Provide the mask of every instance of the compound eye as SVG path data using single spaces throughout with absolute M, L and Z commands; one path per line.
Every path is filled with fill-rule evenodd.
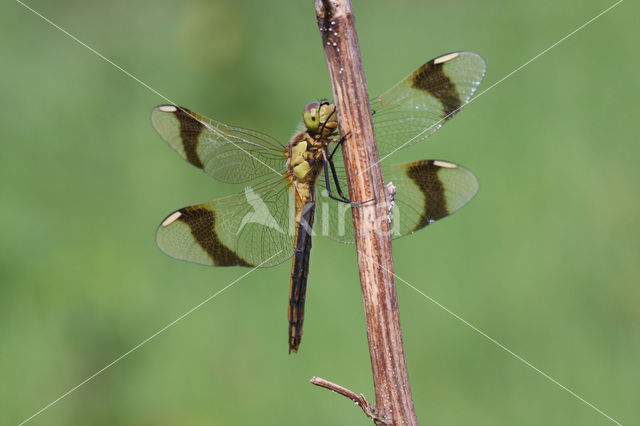
M 306 105 L 303 114 L 303 119 L 304 123 L 308 130 L 315 132 L 319 130 L 320 126 L 319 114 L 320 104 L 319 102 L 313 102 Z
M 319 121 L 322 122 L 335 121 L 336 117 L 335 116 L 335 112 L 336 108 L 334 104 L 325 101 L 320 104 L 318 111 Z

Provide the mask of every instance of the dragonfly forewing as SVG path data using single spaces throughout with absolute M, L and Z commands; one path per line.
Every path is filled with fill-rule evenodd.
M 227 183 L 242 183 L 274 174 L 282 176 L 286 173 L 286 165 L 285 146 L 272 137 L 257 131 L 227 125 L 203 116 L 185 108 L 173 105 L 161 105 L 152 110 L 152 125 L 174 150 L 191 164 L 217 179 Z
M 457 114 L 472 97 L 484 76 L 486 67 L 483 58 L 472 52 L 455 52 L 438 57 L 426 63 L 380 96 L 373 98 L 370 102 L 373 113 L 373 120 L 379 154 L 382 159 L 389 154 L 426 138 L 435 132 L 448 120 Z

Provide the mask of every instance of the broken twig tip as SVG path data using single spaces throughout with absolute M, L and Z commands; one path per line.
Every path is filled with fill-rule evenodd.
M 314 376 L 310 381 L 312 384 L 331 390 L 332 392 L 340 394 L 352 400 L 354 404 L 362 408 L 365 415 L 373 420 L 376 425 L 386 425 L 388 424 L 386 420 L 378 416 L 377 412 L 374 406 L 370 405 L 366 398 L 363 394 L 358 394 L 344 387 L 324 379 Z

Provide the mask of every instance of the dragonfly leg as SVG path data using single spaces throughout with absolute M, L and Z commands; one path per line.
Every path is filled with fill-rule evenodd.
M 350 201 L 348 197 L 345 196 L 340 185 L 334 163 L 332 161 L 328 151 L 328 147 L 324 145 L 323 152 L 324 159 L 323 166 L 324 168 L 325 182 L 329 197 L 337 201 L 343 202 L 349 204 L 355 204 Z M 332 192 L 329 177 L 329 168 L 330 167 L 332 176 L 338 193 L 338 197 L 334 196 Z
M 325 179 L 325 184 L 328 194 L 329 198 L 341 202 L 348 204 L 352 204 L 350 200 L 343 194 L 340 186 L 339 186 L 333 163 L 329 160 L 326 159 L 328 153 L 324 152 L 325 159 L 323 162 L 324 173 Z M 336 197 L 333 193 L 331 186 L 329 175 L 329 165 L 331 165 L 332 173 L 337 189 L 339 196 L 340 197 Z M 327 149 L 325 146 L 325 152 Z
M 340 147 L 344 142 L 349 135 L 349 133 L 340 139 L 336 144 L 336 146 L 333 150 L 329 156 L 327 145 L 324 147 L 325 161 L 324 165 L 325 171 L 325 177 L 327 188 L 329 193 L 329 197 L 338 201 L 348 203 L 355 207 L 357 207 L 375 200 L 375 198 L 362 202 L 352 202 L 343 194 L 337 175 L 333 161 L 333 157 L 338 147 Z M 327 167 L 327 161 L 331 169 L 332 174 L 336 187 L 337 192 L 342 199 L 338 199 L 333 196 L 330 190 Z M 328 157 L 328 160 L 325 159 Z
M 340 197 L 348 201 L 349 199 L 344 194 L 340 185 L 339 181 L 335 167 L 335 165 L 332 158 L 333 157 L 333 153 L 329 157 L 328 161 L 336 188 L 337 191 Z M 327 157 L 328 153 L 328 148 L 329 147 L 325 146 L 325 158 Z M 335 149 L 334 152 L 335 154 Z M 326 160 L 325 163 L 327 162 Z
M 349 133 L 341 137 L 339 141 L 336 142 L 336 146 L 333 149 L 330 155 L 328 155 L 328 151 L 328 147 L 325 146 L 325 158 L 328 156 L 328 161 L 331 168 L 332 174 L 336 187 L 337 191 L 340 196 L 346 200 L 348 200 L 348 197 L 344 196 L 338 180 L 337 174 L 333 160 L 333 157 L 338 148 L 341 147 L 345 140 L 349 137 L 350 133 Z M 360 204 L 362 203 L 351 203 L 353 205 Z
M 333 157 L 338 148 L 341 147 L 344 142 L 348 137 L 350 133 L 350 132 L 346 135 L 345 135 L 339 139 L 336 143 L 336 145 L 332 151 L 329 157 L 329 160 L 332 161 L 333 159 Z

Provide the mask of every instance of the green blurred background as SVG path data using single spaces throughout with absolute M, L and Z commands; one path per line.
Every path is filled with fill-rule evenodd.
M 397 153 L 389 162 L 431 158 L 455 161 L 474 171 L 482 185 L 478 196 L 459 213 L 422 232 L 394 243 L 396 273 L 625 425 L 640 424 L 640 291 L 638 96 L 640 91 L 637 4 L 628 0 L 472 103 L 430 140 Z M 0 173 L 0 424 L 19 423 L 247 271 L 241 268 L 209 268 L 170 259 L 155 246 L 155 227 L 171 210 L 243 189 L 220 184 L 181 160 L 153 130 L 148 116 L 155 105 L 166 102 L 20 5 L 8 0 L 0 8 L 0 95 L 2 99 Z M 317 237 L 312 255 L 304 338 L 299 355 L 287 355 L 286 316 L 290 265 L 256 271 L 32 420 L 32 425 L 365 425 L 370 423 L 350 401 L 307 383 L 316 374 L 374 398 L 354 248 Z M 285 141 L 292 134 L 305 103 L 331 94 L 312 1 L 56 1 L 30 0 L 28 4 L 172 100 L 221 121 L 262 130 Z M 605 425 L 611 422 L 399 281 L 398 292 L 409 369 L 418 417 L 424 425 Z M 453 50 L 473 50 L 485 57 L 488 68 L 482 91 L 607 7 L 610 1 L 353 1 L 370 94 L 381 93 L 424 61 Z

